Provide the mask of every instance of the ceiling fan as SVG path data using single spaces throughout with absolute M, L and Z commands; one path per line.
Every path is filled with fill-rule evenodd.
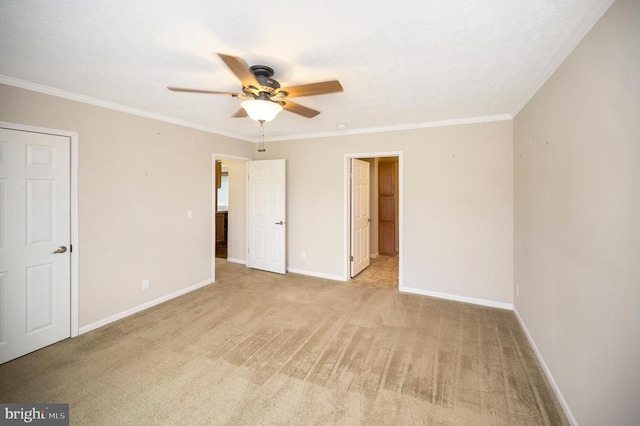
M 274 70 L 268 66 L 262 65 L 249 66 L 243 58 L 218 53 L 218 55 L 242 83 L 242 93 L 237 93 L 185 88 L 168 86 L 168 90 L 183 92 L 225 95 L 243 99 L 242 106 L 232 117 L 244 117 L 249 116 L 253 119 L 262 123 L 272 120 L 282 109 L 311 119 L 321 112 L 293 102 L 289 98 L 319 95 L 333 93 L 342 92 L 343 88 L 338 80 L 333 80 L 287 87 L 281 87 L 280 83 L 272 78 Z

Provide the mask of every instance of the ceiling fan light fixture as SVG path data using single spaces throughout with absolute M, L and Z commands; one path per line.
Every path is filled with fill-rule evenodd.
M 249 117 L 256 121 L 263 123 L 273 120 L 282 109 L 309 119 L 317 116 L 320 112 L 293 102 L 289 98 L 313 96 L 333 93 L 344 92 L 343 88 L 338 80 L 333 80 L 285 87 L 281 87 L 280 83 L 272 78 L 274 71 L 271 67 L 260 65 L 249 66 L 243 58 L 218 53 L 218 55 L 231 71 L 242 82 L 242 92 L 238 93 L 176 87 L 168 86 L 169 90 L 180 92 L 212 94 L 230 96 L 248 101 L 242 103 L 242 108 L 235 112 L 232 117 Z
M 241 103 L 242 108 L 244 108 L 251 119 L 260 122 L 268 122 L 274 119 L 283 108 L 280 104 L 267 100 L 254 99 L 252 100 L 248 100 Z

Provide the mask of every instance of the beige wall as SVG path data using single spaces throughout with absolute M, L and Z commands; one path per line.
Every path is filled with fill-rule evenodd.
M 212 273 L 212 152 L 248 157 L 252 155 L 252 144 L 233 139 L 112 110 L 7 86 L 0 85 L 0 121 L 79 132 L 79 324 L 81 328 L 193 285 L 210 280 Z M 150 278 L 150 287 L 146 292 L 140 289 L 144 278 Z M 188 209 L 193 210 L 193 219 L 187 220 Z
M 371 134 L 267 143 L 266 158 L 287 158 L 288 267 L 295 269 L 341 277 L 346 256 L 344 216 L 345 190 L 344 164 L 346 154 L 371 153 L 402 151 L 404 164 L 404 246 L 399 249 L 403 254 L 404 285 L 409 288 L 510 304 L 513 296 L 513 176 L 512 123 L 508 121 Z M 301 259 L 301 250 L 307 253 L 306 259 Z
M 515 154 L 515 283 L 519 288 L 515 306 L 577 422 L 582 425 L 631 425 L 640 422 L 640 236 L 640 2 L 619 0 L 609 10 L 543 87 L 517 116 L 514 122 Z

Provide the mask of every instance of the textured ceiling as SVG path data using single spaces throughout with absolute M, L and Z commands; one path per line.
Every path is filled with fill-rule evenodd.
M 344 93 L 298 98 L 296 102 L 323 112 L 311 120 L 284 111 L 265 128 L 268 140 L 428 126 L 443 121 L 461 122 L 510 116 L 516 113 L 611 4 L 613 0 L 315 0 L 309 1 L 133 0 L 0 0 L 0 82 L 113 105 L 255 142 L 259 126 L 248 118 L 230 118 L 239 107 L 239 100 L 230 97 L 170 92 L 166 85 L 238 92 L 242 86 L 215 53 L 219 52 L 244 57 L 249 64 L 264 64 L 276 69 L 275 77 L 283 86 L 338 79 L 345 89 Z

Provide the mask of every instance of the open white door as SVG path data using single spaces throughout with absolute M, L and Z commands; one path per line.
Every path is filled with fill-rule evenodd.
M 71 326 L 70 189 L 70 137 L 15 130 L 0 129 L 0 364 L 71 336 Z
M 350 254 L 351 266 L 351 277 L 355 276 L 367 267 L 370 263 L 370 167 L 368 162 L 352 158 L 351 163 L 351 234 L 350 238 L 351 244 Z
M 286 167 L 284 158 L 276 160 L 269 160 L 251 161 L 247 163 L 247 266 L 252 268 L 284 274 L 286 270 Z

